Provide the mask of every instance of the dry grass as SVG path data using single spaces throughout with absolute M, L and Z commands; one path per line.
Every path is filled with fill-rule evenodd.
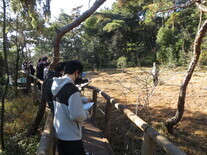
M 171 136 L 166 133 L 163 123 L 166 119 L 171 118 L 175 113 L 180 86 L 186 74 L 186 69 L 182 68 L 170 69 L 161 69 L 159 79 L 160 81 L 158 86 L 154 88 L 151 75 L 149 75 L 151 68 L 128 68 L 124 74 L 120 71 L 111 70 L 99 71 L 98 74 L 88 74 L 92 81 L 90 85 L 97 87 L 126 106 L 134 112 L 138 112 L 138 115 L 154 127 L 176 145 L 178 146 L 188 154 L 207 154 L 207 94 L 207 72 L 204 70 L 196 70 L 188 86 L 185 107 L 185 111 L 182 120 L 176 125 L 175 130 L 176 136 Z M 115 153 L 124 154 L 139 154 L 141 147 L 136 144 L 141 145 L 141 132 L 114 108 L 113 110 L 113 119 L 112 123 L 113 129 L 112 133 L 113 137 L 111 140 L 114 145 L 111 146 L 119 151 Z M 123 134 L 125 138 L 122 137 L 123 142 L 114 140 L 114 137 L 117 137 Z M 134 151 L 129 150 L 134 148 Z M 150 95 L 149 98 L 145 96 Z M 104 110 L 102 106 L 99 107 Z M 146 108 L 148 109 L 146 114 Z M 120 150 L 119 144 L 121 146 Z M 124 134 L 120 132 L 124 132 Z

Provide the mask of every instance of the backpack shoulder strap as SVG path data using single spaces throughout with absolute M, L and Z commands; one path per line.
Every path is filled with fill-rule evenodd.
M 76 92 L 79 92 L 78 88 L 73 84 L 72 83 L 68 83 L 64 85 L 57 94 L 57 95 L 54 96 L 54 100 L 59 102 L 60 103 L 67 105 L 68 105 L 68 100 L 70 96 Z

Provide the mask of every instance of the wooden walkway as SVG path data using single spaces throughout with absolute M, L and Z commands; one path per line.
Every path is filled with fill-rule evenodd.
M 114 153 L 107 139 L 103 137 L 103 134 L 101 130 L 94 126 L 94 124 L 91 119 L 92 118 L 89 118 L 83 122 L 82 133 L 83 131 L 83 138 L 84 148 L 86 152 L 93 153 L 93 155 L 114 155 Z M 55 155 L 59 155 L 57 148 L 56 147 Z
M 103 137 L 103 134 L 101 130 L 96 127 L 95 126 L 91 118 L 89 118 L 83 122 L 82 132 L 83 134 L 83 142 L 85 151 L 93 154 L 94 155 L 114 155 L 114 153 L 107 139 Z M 57 149 L 56 150 L 55 155 L 59 155 Z
M 114 154 L 109 143 L 107 139 L 103 137 L 103 134 L 101 130 L 96 127 L 95 126 L 90 118 L 88 118 L 83 124 L 83 139 L 84 147 L 86 152 L 90 152 L 94 154 L 92 155 L 112 155 Z

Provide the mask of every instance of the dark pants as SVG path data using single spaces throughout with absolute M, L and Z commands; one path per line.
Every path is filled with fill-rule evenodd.
M 59 155 L 85 155 L 85 151 L 84 149 L 82 140 L 74 141 L 65 141 L 58 139 L 57 141 L 58 145 L 58 149 Z
M 37 83 L 37 86 L 40 91 L 41 91 L 41 85 L 38 81 Z

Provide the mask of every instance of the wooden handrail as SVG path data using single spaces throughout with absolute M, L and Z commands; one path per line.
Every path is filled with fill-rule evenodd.
M 42 85 L 43 83 L 44 82 L 35 76 L 31 74 L 25 73 L 25 72 L 21 70 L 20 72 L 19 70 L 19 72 L 29 76 L 33 78 L 37 81 Z
M 166 151 L 167 154 L 174 155 L 186 155 L 186 153 L 181 150 L 167 139 L 148 124 L 139 117 L 134 113 L 123 105 L 118 102 L 107 94 L 99 89 L 95 87 L 89 85 L 85 88 L 96 90 L 95 91 L 104 97 L 107 101 L 115 106 L 119 111 L 123 113 L 138 127 L 147 134 L 145 137 L 148 136 L 152 140 Z M 149 153 L 146 153 L 150 151 L 142 150 L 142 154 L 147 154 Z M 142 147 L 143 149 L 147 147 Z M 152 150 L 154 149 L 152 148 L 151 148 Z M 148 145 L 147 143 L 146 145 Z
M 37 151 L 37 155 L 53 155 L 53 154 L 55 151 L 55 141 L 54 137 L 53 122 L 53 116 L 52 112 L 48 109 L 46 110 L 47 116 L 47 120 L 45 124 L 44 130 L 42 134 L 41 138 Z

